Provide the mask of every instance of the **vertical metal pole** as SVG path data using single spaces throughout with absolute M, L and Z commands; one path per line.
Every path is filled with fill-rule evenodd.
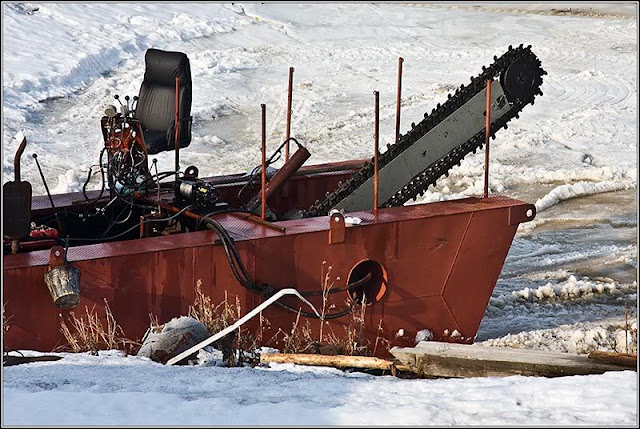
M 485 139 L 485 151 L 484 186 L 484 198 L 488 197 L 489 166 L 489 143 L 491 132 L 491 97 L 492 79 L 487 80 L 486 101 L 486 106 Z
M 627 304 L 625 304 L 625 353 L 629 355 L 629 346 L 628 342 L 629 338 L 628 333 L 629 326 L 628 321 L 628 311 Z
M 374 90 L 375 108 L 375 118 L 374 120 L 375 124 L 374 139 L 374 168 L 373 195 L 374 193 L 373 209 L 374 215 L 377 216 L 378 215 L 379 179 L 379 92 Z
M 397 96 L 397 100 L 396 123 L 396 127 L 395 142 L 399 141 L 400 131 L 400 125 L 401 103 L 402 76 L 403 57 L 399 57 L 398 62 L 398 73 Z
M 262 220 L 266 220 L 266 108 L 265 104 L 261 104 L 261 216 Z
M 174 139 L 175 161 L 175 190 L 177 195 L 179 187 L 178 181 L 179 161 L 179 133 L 180 129 L 179 112 L 179 96 L 180 78 L 176 76 L 175 81 L 175 120 L 174 129 L 175 135 Z
M 289 159 L 290 154 L 289 149 L 289 142 L 291 126 L 292 104 L 292 92 L 293 78 L 294 68 L 290 66 L 289 71 L 288 96 L 287 108 L 286 125 L 285 142 L 286 140 L 285 151 L 285 161 L 286 163 Z

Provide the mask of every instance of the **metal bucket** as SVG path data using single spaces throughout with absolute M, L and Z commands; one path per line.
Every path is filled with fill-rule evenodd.
M 79 286 L 80 276 L 80 270 L 70 266 L 62 265 L 53 268 L 44 275 L 45 282 L 56 305 L 61 308 L 71 308 L 76 306 L 80 299 L 80 290 Z

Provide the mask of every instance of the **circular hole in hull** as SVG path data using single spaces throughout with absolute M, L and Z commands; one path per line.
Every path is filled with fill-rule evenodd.
M 348 284 L 353 284 L 359 282 L 363 282 L 354 289 L 349 292 L 350 298 L 361 303 L 364 296 L 367 304 L 371 304 L 380 300 L 386 292 L 387 276 L 387 272 L 381 264 L 375 261 L 367 259 L 356 264 L 351 270 L 348 277 Z

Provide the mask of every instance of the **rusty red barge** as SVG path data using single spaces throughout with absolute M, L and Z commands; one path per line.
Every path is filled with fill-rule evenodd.
M 294 288 L 317 308 L 322 308 L 322 269 L 330 266 L 334 285 L 329 298 L 333 306 L 319 317 L 296 297 L 283 297 L 262 312 L 270 323 L 262 337 L 266 346 L 278 330 L 288 331 L 299 316 L 308 319 L 315 334 L 323 322 L 339 335 L 359 306 L 366 306 L 363 339 L 373 342 L 381 334 L 395 345 L 413 345 L 418 331 L 429 330 L 435 340 L 472 343 L 519 224 L 534 219 L 536 206 L 503 196 L 492 195 L 424 204 L 403 205 L 421 194 L 466 155 L 482 147 L 539 94 L 544 71 L 529 47 L 520 46 L 509 50 L 420 121 L 381 154 L 378 150 L 377 93 L 374 158 L 303 167 L 310 154 L 290 133 L 289 120 L 281 150 L 285 153 L 285 164 L 272 175 L 266 168 L 277 156 L 266 159 L 263 109 L 262 164 L 250 174 L 199 178 L 197 167 L 179 168 L 179 151 L 191 142 L 191 75 L 186 54 L 148 49 L 145 75 L 140 94 L 117 109 L 109 105 L 101 122 L 105 142 L 99 163 L 103 190 L 32 197 L 30 185 L 19 180 L 19 162 L 24 143 L 16 156 L 16 180 L 4 185 L 4 244 L 3 269 L 5 313 L 11 317 L 11 328 L 5 335 L 5 348 L 49 351 L 66 343 L 60 331 L 60 318 L 85 305 L 103 311 L 106 302 L 129 338 L 140 339 L 149 327 L 149 313 L 164 321 L 187 313 L 194 299 L 196 282 L 202 282 L 202 291 L 216 302 L 237 296 L 244 311 L 251 310 L 283 288 Z M 149 155 L 168 150 L 176 151 L 176 170 L 158 173 L 149 163 Z M 65 286 L 78 289 L 66 294 L 55 288 Z M 289 155 L 289 144 L 298 148 Z M 291 114 L 291 91 L 287 108 Z

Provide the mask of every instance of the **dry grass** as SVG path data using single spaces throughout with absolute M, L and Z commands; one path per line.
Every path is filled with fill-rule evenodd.
M 336 311 L 337 306 L 330 302 L 331 290 L 340 278 L 338 277 L 332 280 L 331 275 L 332 266 L 327 267 L 324 261 L 321 270 L 322 294 L 322 305 L 319 332 L 317 339 L 313 337 L 309 320 L 301 327 L 299 312 L 290 332 L 285 332 L 280 328 L 272 340 L 281 345 L 284 353 L 300 353 L 333 354 L 367 356 L 374 355 L 380 346 L 384 345 L 389 346 L 390 342 L 383 337 L 382 320 L 378 324 L 377 336 L 372 351 L 370 342 L 364 338 L 365 322 L 367 303 L 364 295 L 361 302 L 354 303 L 346 302 L 342 306 L 353 305 L 353 310 L 349 316 L 349 322 L 344 328 L 344 332 L 335 333 L 328 321 L 323 319 L 331 311 Z
M 3 345 L 5 344 L 4 337 L 5 334 L 9 331 L 10 327 L 9 320 L 14 316 L 12 315 L 7 317 L 6 308 L 6 303 L 7 302 L 3 303 L 2 312 L 2 325 Z
M 8 322 L 13 317 L 12 315 L 8 317 L 6 315 L 6 304 L 8 303 L 3 303 L 2 312 L 3 335 L 9 330 L 10 326 Z
M 236 300 L 235 305 L 229 304 L 226 290 L 225 292 L 225 300 L 217 305 L 213 304 L 211 298 L 202 292 L 202 281 L 198 279 L 195 289 L 195 296 L 193 305 L 189 306 L 189 310 L 188 315 L 202 323 L 212 335 L 231 325 L 241 317 L 241 311 L 239 299 L 236 295 Z
M 349 324 L 344 328 L 345 332 L 341 335 L 337 335 L 331 328 L 329 334 L 322 338 L 321 343 L 331 345 L 337 349 L 338 354 L 356 356 L 367 356 L 372 354 L 369 348 L 369 344 L 364 338 L 364 333 L 366 309 L 366 299 L 363 297 L 362 301 L 356 304 L 350 314 Z
M 279 336 L 282 336 L 282 351 L 285 353 L 312 353 L 317 346 L 317 344 L 313 339 L 311 333 L 311 327 L 308 319 L 303 327 L 299 327 L 300 321 L 300 312 L 298 312 L 295 322 L 293 324 L 290 332 L 285 332 L 280 327 L 270 342 L 274 340 L 276 344 L 280 344 Z
M 226 290 L 224 300 L 217 305 L 212 302 L 211 298 L 202 292 L 202 281 L 198 280 L 195 287 L 195 296 L 193 304 L 189 308 L 189 315 L 203 324 L 212 335 L 232 325 L 243 316 L 240 300 L 236 294 L 235 303 L 230 303 Z M 269 322 L 260 312 L 259 327 L 257 333 L 253 334 L 248 329 L 241 327 L 217 341 L 212 346 L 221 351 L 224 359 L 229 366 L 241 366 L 245 363 L 253 364 L 257 363 L 255 352 L 257 345 L 261 343 L 263 331 L 270 326 Z
M 133 353 L 140 347 L 139 343 L 127 339 L 122 329 L 115 319 L 105 298 L 105 318 L 106 324 L 103 325 L 102 320 L 96 310 L 94 305 L 91 310 L 85 305 L 85 314 L 77 317 L 74 312 L 70 312 L 70 316 L 68 317 L 69 327 L 61 315 L 61 331 L 65 337 L 68 343 L 68 347 L 74 353 L 87 352 L 97 356 L 99 350 L 110 350 L 117 349 L 122 350 L 129 354 Z

